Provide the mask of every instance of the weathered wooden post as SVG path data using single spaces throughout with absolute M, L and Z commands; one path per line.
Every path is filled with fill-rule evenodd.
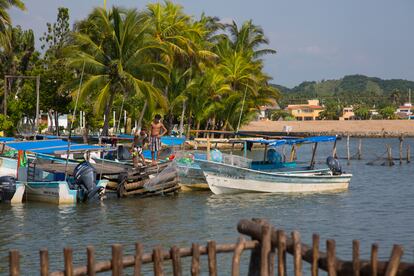
M 318 267 L 319 255 L 319 247 L 320 239 L 319 235 L 315 234 L 313 234 L 312 239 L 313 243 L 312 244 L 312 262 L 311 266 L 312 276 L 318 276 L 319 266 Z
M 92 246 L 88 246 L 87 249 L 87 275 L 90 276 L 94 276 L 96 275 L 95 266 L 95 248 Z
M 399 138 L 399 160 L 401 166 L 403 162 L 403 141 L 404 139 L 402 135 Z
M 297 276 L 301 276 L 302 274 L 302 269 L 301 242 L 300 236 L 299 232 L 295 231 L 293 231 L 292 234 L 293 247 L 294 269 L 294 275 Z
M 407 158 L 407 163 L 410 163 L 411 154 L 410 153 L 410 144 L 407 144 L 407 155 L 406 160 Z
M 335 158 L 337 158 L 337 140 L 336 138 L 333 146 L 332 156 Z
M 385 274 L 385 276 L 392 276 L 397 275 L 398 268 L 400 263 L 401 257 L 403 254 L 403 250 L 402 246 L 398 245 L 394 245 L 391 255 Z
M 214 241 L 209 241 L 207 246 L 208 254 L 208 259 L 209 275 L 212 276 L 217 276 L 217 268 L 216 249 L 216 242 Z
M 266 224 L 265 223 L 262 227 L 261 249 L 260 264 L 260 276 L 268 276 L 269 274 L 269 255 L 271 251 L 271 229 L 270 225 Z
M 160 246 L 157 247 L 153 249 L 153 262 L 154 272 L 154 276 L 162 276 L 164 275 L 163 270 L 163 261 L 162 250 Z
M 244 249 L 245 240 L 243 237 L 239 237 L 234 252 L 232 263 L 232 276 L 239 276 L 240 274 L 240 261 L 241 255 Z
M 211 145 L 210 141 L 210 137 L 208 135 L 207 137 L 207 150 L 206 148 L 207 152 L 207 160 L 209 161 L 211 159 L 210 156 Z
M 182 275 L 181 258 L 179 250 L 179 248 L 175 246 L 173 246 L 170 250 L 171 260 L 172 258 L 173 270 L 173 275 L 176 276 L 180 276 Z
M 40 252 L 40 275 L 43 276 L 48 276 L 49 272 L 49 265 L 48 250 L 46 249 L 41 249 Z
M 134 276 L 141 276 L 142 258 L 142 256 L 144 253 L 143 245 L 140 243 L 136 243 L 135 246 L 135 250 L 136 252 L 135 257 L 134 272 Z
M 358 152 L 357 157 L 358 155 L 358 160 L 361 160 L 362 158 L 362 140 L 360 137 L 358 147 Z
M 200 275 L 200 251 L 199 246 L 197 243 L 193 243 L 192 246 L 192 257 L 191 270 L 191 274 L 192 276 L 196 276 Z
M 378 274 L 378 246 L 377 244 L 373 244 L 371 248 L 371 276 L 377 276 Z
M 360 243 L 358 240 L 354 240 L 353 243 L 353 261 L 352 259 L 353 265 L 353 275 L 355 276 L 359 276 L 360 274 Z
M 393 166 L 394 164 L 392 157 L 392 150 L 391 145 L 387 145 L 387 162 L 388 166 Z
M 315 165 L 315 160 L 316 152 L 318 145 L 318 143 L 316 143 L 313 145 L 312 156 L 310 164 L 310 169 L 314 169 Z
M 347 164 L 350 165 L 350 137 L 351 136 L 347 135 Z
M 64 268 L 65 266 L 64 272 L 65 270 L 64 275 L 67 276 L 72 276 L 73 274 L 73 252 L 72 248 L 64 248 Z
M 112 258 L 111 262 L 112 272 L 112 276 L 121 276 L 123 273 L 123 269 L 122 254 L 123 256 L 122 249 L 122 245 L 120 244 L 116 244 L 112 245 Z
M 327 240 L 327 268 L 328 276 L 336 276 L 336 260 L 335 245 L 335 241 L 333 240 Z
M 286 272 L 286 249 L 287 245 L 286 236 L 283 230 L 278 230 L 277 233 L 277 238 L 278 244 L 277 242 L 278 266 L 278 274 L 279 276 L 283 276 L 287 275 Z
M 20 266 L 19 261 L 20 263 L 20 258 L 19 251 L 15 250 L 11 250 L 9 253 L 9 272 L 10 276 L 19 276 L 20 274 Z

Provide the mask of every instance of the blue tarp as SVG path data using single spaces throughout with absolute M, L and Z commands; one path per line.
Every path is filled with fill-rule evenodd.
M 68 142 L 60 139 L 56 139 L 52 140 L 27 141 L 16 142 L 12 142 L 6 143 L 6 146 L 18 150 L 23 150 L 32 152 L 37 153 L 49 154 L 58 153 L 62 153 L 68 150 Z M 97 150 L 103 149 L 103 147 L 96 146 L 84 144 L 71 143 L 70 147 L 70 151 Z
M 13 141 L 16 139 L 12 137 L 0 137 L 0 142 L 8 142 Z
M 276 147 L 277 146 L 285 145 L 306 144 L 324 142 L 332 142 L 336 141 L 337 137 L 335 136 L 314 136 L 316 137 L 298 138 L 289 139 L 269 140 L 262 139 L 256 140 L 246 140 L 247 142 L 252 143 L 258 143 Z

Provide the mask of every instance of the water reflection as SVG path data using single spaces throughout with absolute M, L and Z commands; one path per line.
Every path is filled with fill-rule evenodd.
M 109 200 L 74 206 L 58 206 L 34 203 L 12 206 L 0 203 L 0 274 L 8 272 L 7 251 L 12 248 L 19 249 L 22 253 L 22 267 L 23 275 L 38 269 L 38 248 L 49 247 L 52 269 L 61 269 L 63 261 L 62 252 L 63 247 L 70 246 L 74 248 L 74 262 L 84 264 L 85 246 L 95 245 L 98 260 L 110 258 L 110 245 L 117 242 L 126 245 L 125 254 L 133 253 L 133 242 L 139 241 L 144 243 L 147 251 L 152 247 L 159 244 L 166 248 L 172 245 L 190 246 L 191 242 L 203 243 L 212 239 L 222 242 L 236 242 L 237 236 L 236 225 L 241 218 L 261 217 L 269 219 L 271 223 L 288 231 L 297 229 L 301 232 L 303 241 L 310 243 L 312 233 L 318 232 L 322 237 L 321 246 L 327 238 L 336 238 L 338 255 L 344 258 L 351 258 L 352 239 L 361 238 L 361 256 L 367 259 L 371 243 L 380 242 L 380 257 L 388 258 L 394 243 L 403 244 L 405 248 L 404 261 L 414 261 L 414 221 L 412 220 L 414 211 L 414 185 L 412 181 L 414 177 L 413 163 L 407 165 L 390 167 L 374 166 L 365 166 L 366 160 L 353 160 L 349 166 L 344 165 L 345 170 L 354 174 L 349 191 L 326 194 L 305 194 L 283 195 L 260 194 L 214 195 L 207 192 L 183 193 L 176 196 L 142 199 Z M 397 150 L 398 140 L 372 140 L 363 142 L 363 153 L 366 159 L 378 152 L 382 152 L 385 143 L 392 143 Z M 327 155 L 331 153 L 332 146 L 320 144 L 317 163 L 322 164 Z M 302 147 L 298 153 L 301 159 L 306 160 L 310 159 L 310 149 Z M 344 140 L 338 144 L 338 155 L 345 156 Z M 224 276 L 230 267 L 228 262 L 221 265 Z M 351 142 L 351 152 L 355 152 L 355 141 Z M 414 149 L 413 141 L 408 140 Z

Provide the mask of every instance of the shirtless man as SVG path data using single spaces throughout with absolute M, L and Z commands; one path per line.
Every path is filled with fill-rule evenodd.
M 149 141 L 149 146 L 151 153 L 152 159 L 152 163 L 153 165 L 157 164 L 156 160 L 158 159 L 159 152 L 161 149 L 161 142 L 160 138 L 167 133 L 167 130 L 164 125 L 160 122 L 161 118 L 161 115 L 157 114 L 151 124 L 151 133 Z
M 148 136 L 145 129 L 142 129 L 139 133 L 135 132 L 133 144 L 131 151 L 132 154 L 134 167 L 138 167 L 138 162 L 140 158 L 142 165 L 145 165 L 145 159 L 143 153 L 143 149 L 147 141 Z

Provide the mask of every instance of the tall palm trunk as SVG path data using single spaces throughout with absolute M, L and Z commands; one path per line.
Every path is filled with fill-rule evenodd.
M 137 126 L 137 129 L 141 129 L 142 127 L 142 123 L 144 115 L 145 114 L 148 103 L 148 102 L 147 98 L 144 103 L 144 105 L 142 111 L 141 111 Z
M 191 133 L 192 119 L 192 111 L 191 108 L 189 112 L 188 123 L 187 132 L 186 137 L 189 138 Z
M 196 138 L 199 138 L 199 132 L 201 124 L 201 120 L 197 120 L 196 128 L 197 132 L 196 134 Z
M 184 101 L 183 104 L 182 115 L 181 113 L 180 127 L 179 132 L 181 137 L 183 135 L 184 127 L 184 119 L 186 108 L 186 101 Z
M 227 129 L 228 124 L 228 120 L 225 120 L 224 124 L 221 130 L 224 131 Z M 224 138 L 224 134 L 223 132 L 220 136 L 220 138 Z
M 212 123 L 212 125 L 211 130 L 214 131 L 215 130 L 216 122 L 216 116 L 213 116 Z M 210 138 L 214 138 L 214 133 L 211 133 L 210 136 Z
M 105 118 L 102 132 L 102 136 L 108 136 L 109 124 L 109 117 L 112 105 L 114 100 L 115 94 L 113 91 L 110 95 L 110 97 L 105 109 L 104 116 Z

